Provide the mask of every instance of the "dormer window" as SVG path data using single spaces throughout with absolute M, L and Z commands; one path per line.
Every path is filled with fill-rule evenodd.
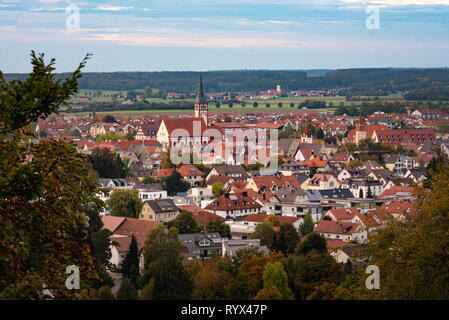
M 199 246 L 210 246 L 210 241 L 206 238 L 204 238 L 199 242 Z

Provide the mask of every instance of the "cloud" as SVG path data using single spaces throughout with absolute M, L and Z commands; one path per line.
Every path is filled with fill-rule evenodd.
M 369 1 L 363 0 L 340 0 L 341 2 L 351 4 L 365 4 L 363 5 L 369 4 L 374 5 L 395 6 L 426 6 L 445 5 L 449 5 L 449 0 L 367 0 Z
M 109 11 L 117 11 L 130 10 L 135 8 L 133 7 L 120 6 L 102 5 L 98 5 L 96 9 L 100 10 Z
M 86 38 L 82 40 L 89 40 L 111 42 L 123 45 L 138 46 L 179 46 L 196 47 L 219 48 L 269 47 L 288 47 L 292 48 L 305 46 L 300 41 L 290 40 L 263 38 L 239 38 L 213 37 L 197 38 L 186 36 L 182 37 L 176 36 L 154 36 L 147 34 L 134 33 L 134 34 L 127 33 L 125 34 L 94 34 L 90 37 Z

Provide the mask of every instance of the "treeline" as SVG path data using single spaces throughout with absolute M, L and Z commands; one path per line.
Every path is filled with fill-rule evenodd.
M 428 101 L 448 101 L 449 99 L 449 88 L 430 88 L 426 89 L 422 89 L 412 90 L 405 94 L 404 96 L 407 100 Z
M 93 111 L 98 112 L 106 111 L 129 110 L 193 110 L 194 108 L 193 102 L 183 101 L 174 101 L 169 103 L 159 102 L 136 102 L 131 104 L 127 104 L 107 102 L 100 102 L 90 103 L 86 105 L 80 107 L 76 107 L 69 105 L 65 111 L 68 112 L 89 112 Z
M 341 94 L 349 96 L 362 95 L 379 96 L 391 93 L 449 85 L 449 69 L 400 69 L 380 68 L 378 69 L 350 69 L 330 71 L 321 76 L 308 77 L 305 71 L 286 70 L 280 71 L 256 70 L 228 71 L 218 71 L 204 72 L 204 85 L 206 92 L 245 91 L 254 92 L 276 88 L 277 83 L 284 90 L 313 89 L 342 89 Z M 104 73 L 84 73 L 78 84 L 81 89 L 108 90 L 138 90 L 147 87 L 156 88 L 165 92 L 173 92 L 190 94 L 196 92 L 198 84 L 199 72 L 170 72 L 126 72 Z M 18 79 L 22 80 L 26 78 L 27 74 L 5 74 L 6 80 Z M 58 74 L 59 78 L 67 77 L 67 74 Z
M 354 104 L 350 106 L 344 106 L 342 102 L 339 106 L 335 111 L 335 115 L 343 115 L 345 114 L 349 116 L 357 116 L 361 114 L 364 116 L 367 116 L 373 114 L 377 111 L 388 113 L 407 113 L 407 109 L 406 104 L 398 102 L 384 102 L 378 101 L 380 102 L 375 102 L 371 103 L 367 102 L 363 102 L 359 107 Z

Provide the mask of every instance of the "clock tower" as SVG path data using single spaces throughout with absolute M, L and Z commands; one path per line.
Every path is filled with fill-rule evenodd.
M 198 92 L 194 105 L 194 117 L 197 118 L 203 118 L 206 125 L 207 127 L 208 125 L 208 101 L 204 95 L 203 85 L 202 80 L 202 73 L 200 73 L 199 87 Z

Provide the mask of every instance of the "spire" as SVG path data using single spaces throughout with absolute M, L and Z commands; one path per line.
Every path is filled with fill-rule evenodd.
M 361 113 L 360 113 L 358 125 L 360 128 L 363 124 L 363 118 Z
M 307 123 L 303 132 L 303 136 L 304 135 L 308 137 L 312 136 L 311 132 L 308 126 L 308 125 Z
M 197 102 L 203 102 L 205 100 L 204 93 L 202 78 L 202 72 L 200 72 L 200 76 L 199 83 L 198 93 L 196 99 Z

